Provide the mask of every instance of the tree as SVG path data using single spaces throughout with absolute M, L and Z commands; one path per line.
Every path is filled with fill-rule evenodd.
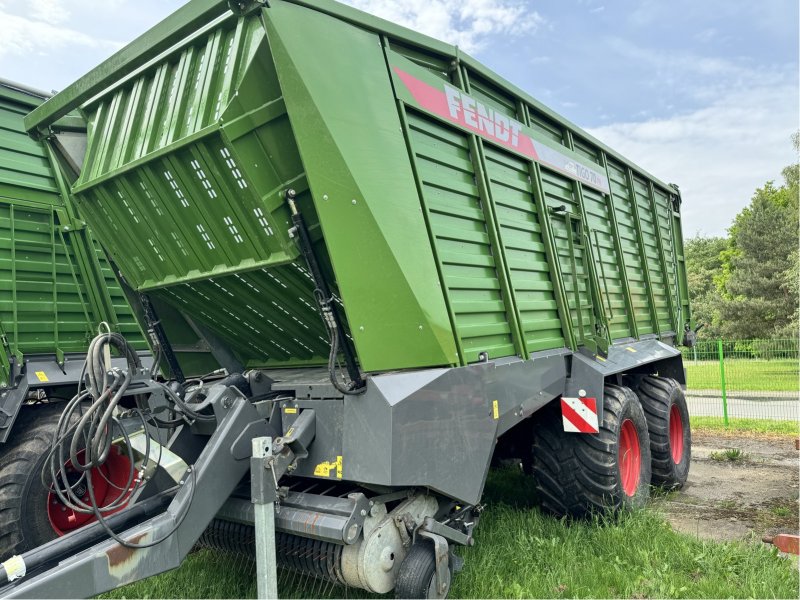
M 777 187 L 770 181 L 757 190 L 750 204 L 737 215 L 729 231 L 730 247 L 722 252 L 721 270 L 715 281 L 722 297 L 718 314 L 721 335 L 732 339 L 761 338 L 797 334 L 796 325 L 798 318 L 797 253 L 800 240 L 798 233 L 798 164 L 783 169 L 784 185 Z M 793 139 L 796 149 L 800 140 L 796 134 Z
M 729 242 L 727 238 L 719 237 L 702 237 L 698 235 L 686 241 L 685 250 L 687 276 L 692 312 L 695 321 L 704 327 L 697 333 L 700 339 L 709 339 L 719 337 L 720 333 L 720 296 L 716 282 L 722 270 L 723 260 L 723 253 L 729 249 Z

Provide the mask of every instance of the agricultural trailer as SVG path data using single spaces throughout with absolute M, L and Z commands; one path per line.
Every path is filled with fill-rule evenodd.
M 76 211 L 68 193 L 69 182 L 55 164 L 52 146 L 29 138 L 23 126 L 23 117 L 50 96 L 17 83 L 0 80 L 0 554 L 35 546 L 56 536 L 55 526 L 65 532 L 75 526 L 55 513 L 32 514 L 27 501 L 30 490 L 41 487 L 35 467 L 52 442 L 48 425 L 54 426 L 62 406 L 59 401 L 75 395 L 88 344 L 102 321 L 111 329 L 124 335 L 144 358 L 147 348 L 137 322 L 103 252 Z M 85 144 L 85 123 L 73 115 L 67 115 L 53 124 L 54 131 L 59 131 L 64 144 Z M 115 358 L 115 365 L 124 366 L 124 361 Z
M 405 597 L 445 597 L 462 562 L 453 549 L 475 543 L 486 475 L 493 460 L 516 457 L 533 478 L 544 510 L 571 516 L 642 506 L 652 485 L 680 487 L 688 475 L 691 441 L 679 344 L 693 341 L 683 252 L 679 189 L 657 179 L 454 47 L 329 0 L 192 1 L 26 117 L 26 130 L 56 153 L 58 165 L 79 165 L 68 192 L 136 299 L 143 329 L 151 331 L 167 380 L 153 378 L 121 335 L 101 334 L 90 343 L 84 388 L 67 404 L 54 433 L 54 447 L 43 459 L 47 501 L 95 522 L 3 562 L 4 597 L 87 597 L 177 567 L 196 544 L 256 556 L 259 595 L 275 595 L 275 565 L 348 586 Z M 53 124 L 77 109 L 86 124 L 85 149 L 60 145 Z M 211 350 L 201 368 L 178 350 L 187 334 Z M 93 491 L 111 480 L 121 494 L 104 505 Z M 107 364 L 108 347 L 128 359 L 124 369 Z M 108 457 L 125 467 L 113 474 Z

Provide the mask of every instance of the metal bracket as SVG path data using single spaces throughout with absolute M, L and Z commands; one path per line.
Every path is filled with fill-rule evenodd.
M 430 517 L 426 517 L 419 533 L 422 533 L 423 531 L 438 535 L 456 544 L 465 546 L 472 545 L 471 537 L 467 534 L 441 523 Z
M 436 586 L 439 597 L 444 598 L 448 590 L 450 584 L 449 555 L 449 547 L 446 539 L 442 536 L 421 528 L 417 531 L 417 535 L 431 540 L 434 546 L 435 560 L 435 572 Z M 426 523 L 431 519 L 427 518 Z
M 246 16 L 260 8 L 269 7 L 268 0 L 229 0 L 228 3 L 230 10 L 237 16 Z

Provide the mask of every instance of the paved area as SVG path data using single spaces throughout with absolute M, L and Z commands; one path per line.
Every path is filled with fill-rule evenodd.
M 797 398 L 787 397 L 788 392 L 779 397 L 769 392 L 734 392 L 728 395 L 727 405 L 729 417 L 784 420 L 800 420 L 800 402 Z M 693 390 L 688 390 L 686 394 L 690 415 L 723 417 L 723 403 L 719 391 Z

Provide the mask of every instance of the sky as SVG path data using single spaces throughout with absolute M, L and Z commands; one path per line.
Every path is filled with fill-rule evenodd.
M 769 180 L 781 181 L 781 169 L 798 158 L 789 138 L 798 128 L 798 0 L 457 0 L 347 0 L 349 4 L 459 46 L 498 73 L 664 181 L 679 184 L 683 197 L 684 235 L 724 235 L 736 213 L 748 204 L 755 189 Z M 181 0 L 0 0 L 0 77 L 48 91 L 63 88 L 185 3 Z

